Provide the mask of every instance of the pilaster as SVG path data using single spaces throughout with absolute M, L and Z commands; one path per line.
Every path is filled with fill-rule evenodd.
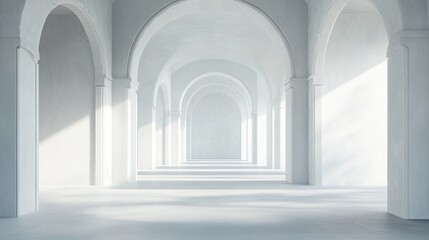
M 285 85 L 286 95 L 286 133 L 286 178 L 288 182 L 296 184 L 308 184 L 308 107 L 308 83 L 307 78 L 291 78 L 289 82 Z

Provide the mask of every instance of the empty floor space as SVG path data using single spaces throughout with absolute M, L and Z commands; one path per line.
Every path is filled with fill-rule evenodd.
M 54 239 L 104 239 L 134 239 L 157 240 L 178 239 L 201 240 L 238 239 L 249 240 L 269 239 L 320 240 L 337 239 L 341 240 L 374 239 L 408 240 L 427 239 L 429 232 L 429 221 L 405 221 L 386 213 L 386 188 L 318 188 L 307 186 L 287 185 L 279 181 L 212 182 L 186 181 L 147 181 L 114 188 L 82 187 L 49 187 L 41 189 L 40 201 L 40 211 L 17 219 L 0 219 L 0 231 L 4 240 L 17 239 L 49 240 Z

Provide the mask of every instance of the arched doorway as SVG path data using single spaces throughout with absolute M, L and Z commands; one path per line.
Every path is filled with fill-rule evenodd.
M 247 134 L 248 138 L 240 142 L 240 161 L 243 156 L 256 167 L 271 170 L 284 170 L 285 164 L 281 164 L 281 153 L 286 154 L 279 148 L 285 148 L 285 134 L 281 132 L 282 120 L 280 108 L 284 92 L 284 84 L 294 72 L 294 67 L 290 57 L 290 50 L 285 37 L 272 20 L 258 8 L 241 1 L 211 1 L 207 5 L 199 1 L 189 0 L 174 3 L 163 9 L 144 26 L 135 41 L 130 56 L 128 73 L 131 83 L 139 87 L 137 98 L 137 121 L 129 124 L 136 127 L 137 137 L 135 142 L 130 138 L 131 152 L 137 153 L 137 159 L 129 159 L 129 181 L 133 181 L 134 168 L 141 172 L 158 168 L 154 164 L 159 163 L 157 149 L 160 144 L 157 139 L 154 97 L 160 85 L 168 86 L 169 91 L 164 92 L 171 106 L 166 122 L 167 136 L 166 142 L 171 144 L 168 163 L 173 167 L 177 168 L 187 160 L 188 135 L 184 134 L 185 113 L 179 103 L 180 97 L 185 94 L 186 86 L 198 76 L 214 72 L 235 77 L 251 95 L 251 101 L 254 107 L 247 112 L 246 121 L 250 122 L 243 131 L 242 123 L 239 129 L 240 135 Z M 225 16 L 225 9 L 236 9 Z M 226 86 L 232 86 L 233 82 L 225 81 Z M 135 136 L 131 127 L 130 136 Z M 261 49 L 270 52 L 262 54 Z
M 96 105 L 95 123 L 95 168 L 95 182 L 99 185 L 102 174 L 101 163 L 106 155 L 104 150 L 98 151 L 105 146 L 106 141 L 101 141 L 99 136 L 109 127 L 105 123 L 105 114 L 98 114 L 105 111 L 105 100 L 109 95 L 105 89 L 101 88 L 105 81 L 105 64 L 103 60 L 101 47 L 98 40 L 99 39 L 91 20 L 88 10 L 78 2 L 64 2 L 60 1 L 38 2 L 26 1 L 21 17 L 20 28 L 20 42 L 17 52 L 17 82 L 19 109 L 18 114 L 20 118 L 17 123 L 20 127 L 18 133 L 20 135 L 18 143 L 20 155 L 19 160 L 21 166 L 17 166 L 17 182 L 19 179 L 19 185 L 16 196 L 17 197 L 16 214 L 18 216 L 37 210 L 38 206 L 39 180 L 39 64 L 40 57 L 39 50 L 42 33 L 46 20 L 53 9 L 61 5 L 71 11 L 78 19 L 86 34 L 91 47 L 89 50 L 92 55 L 93 74 L 92 75 L 93 83 L 96 87 L 94 105 Z M 53 14 L 61 15 L 68 10 L 59 12 Z M 45 137 L 53 132 L 45 131 Z M 103 171 L 108 177 L 107 171 Z M 38 12 L 33 10 L 38 8 Z

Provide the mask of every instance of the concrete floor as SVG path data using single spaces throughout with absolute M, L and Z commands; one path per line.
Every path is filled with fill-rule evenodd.
M 289 239 L 293 240 L 310 239 L 314 240 L 397 239 L 406 240 L 429 239 L 429 221 L 404 221 L 386 213 L 386 193 L 384 189 L 377 188 L 345 189 L 318 189 L 306 186 L 294 186 L 278 182 L 163 182 L 141 182 L 127 187 L 108 188 L 84 187 L 69 187 L 41 188 L 40 212 L 15 219 L 0 219 L 0 240 L 29 239 L 33 240 L 100 239 L 107 240 L 111 239 L 178 240 L 207 240 L 211 239 L 222 240 L 230 239 L 261 240 Z

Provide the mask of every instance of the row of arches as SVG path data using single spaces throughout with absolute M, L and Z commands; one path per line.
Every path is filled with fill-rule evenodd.
M 153 164 L 155 162 L 160 161 L 164 164 L 175 160 L 171 160 L 171 153 L 172 152 L 168 153 L 172 146 L 168 146 L 168 142 L 167 138 L 171 138 L 172 133 L 167 133 L 170 126 L 166 123 L 170 120 L 171 121 L 167 115 L 171 116 L 172 112 L 180 113 L 183 112 L 185 117 L 181 117 L 180 120 L 182 120 L 180 128 L 185 129 L 184 133 L 179 131 L 178 135 L 182 143 L 182 148 L 179 153 L 180 157 L 174 161 L 178 162 L 177 163 L 191 159 L 192 149 L 188 146 L 191 146 L 191 140 L 186 138 L 188 136 L 192 136 L 191 126 L 190 123 L 193 116 L 192 114 L 187 114 L 187 107 L 183 108 L 183 106 L 193 105 L 197 105 L 196 103 L 188 104 L 183 105 L 183 95 L 180 102 L 180 106 L 175 110 L 173 110 L 174 107 L 171 103 L 173 96 L 169 96 L 171 93 L 171 86 L 163 82 L 163 86 L 156 86 L 159 90 L 160 94 L 154 94 L 156 90 L 151 94 L 157 100 L 153 102 L 149 100 L 149 103 L 155 112 L 151 120 L 155 120 L 156 124 L 155 123 L 156 135 L 149 140 L 153 142 L 152 144 L 156 150 L 155 149 L 155 153 L 149 162 L 149 164 Z M 252 142 L 251 138 L 252 134 L 258 133 L 258 130 L 255 131 L 247 121 L 252 122 L 252 117 L 251 115 L 255 113 L 255 108 L 254 97 L 249 100 L 249 96 L 247 96 L 247 103 L 243 104 L 242 102 L 237 101 L 237 96 L 231 97 L 231 94 L 223 94 L 230 98 L 234 99 L 235 104 L 238 104 L 238 109 L 240 109 L 241 119 L 241 123 L 246 122 L 246 124 L 241 124 L 246 127 L 240 126 L 240 157 L 237 157 L 237 159 L 252 161 L 253 158 L 258 158 L 256 151 L 252 151 L 252 144 L 256 145 L 257 143 Z M 90 161 L 92 166 L 95 165 L 95 157 L 91 157 Z M 250 100 L 252 103 L 252 107 L 246 106 L 244 110 L 243 105 L 248 105 Z M 93 55 L 96 51 L 92 46 L 91 51 Z M 225 92 L 225 90 L 207 90 L 217 92 L 215 91 Z M 274 164 L 278 166 L 285 163 L 279 162 Z M 145 156 L 145 154 L 140 152 L 137 156 L 141 156 Z M 158 79 L 154 85 L 160 85 Z M 280 96 L 280 101 L 285 98 L 284 96 Z M 144 162 L 146 158 L 142 157 L 141 161 Z M 172 78 L 175 74 L 172 74 L 168 77 Z M 158 129 L 162 129 L 161 133 L 158 133 Z M 285 139 L 285 137 L 279 136 L 280 139 Z M 158 159 L 157 155 L 161 156 L 161 160 Z M 133 67 L 130 67 L 130 74 L 132 71 Z M 102 71 L 99 66 L 97 71 Z M 220 88 L 219 85 L 212 89 Z M 232 90 L 237 92 L 237 87 Z M 244 98 L 241 94 L 238 98 Z M 140 151 L 144 148 L 138 148 L 138 151 Z M 233 77 L 229 76 L 229 79 L 234 79 Z M 158 95 L 162 97 L 160 98 L 154 96 Z M 95 63 L 94 68 L 95 70 L 97 68 Z M 218 75 L 225 75 L 223 72 Z M 287 49 L 282 53 L 287 53 Z M 276 105 L 282 105 L 281 102 Z M 281 146 L 286 143 L 280 143 Z M 245 94 L 250 95 L 250 93 L 248 92 Z M 136 44 L 136 45 L 140 46 L 142 44 Z M 142 162 L 142 166 L 146 165 Z M 284 43 L 284 38 L 281 43 Z M 164 68 L 162 71 L 165 71 L 165 65 Z M 140 84 L 141 87 L 145 85 Z M 285 150 L 278 150 L 283 152 Z M 247 141 L 243 141 L 244 138 Z M 240 82 L 242 80 L 237 80 Z M 178 72 L 180 72 L 181 68 Z M 268 95 L 269 93 L 265 93 Z
M 167 125 L 166 123 L 168 120 L 166 116 L 168 115 L 168 108 L 169 108 L 173 107 L 168 103 L 172 101 L 168 99 L 170 98 L 169 97 L 166 89 L 170 89 L 167 87 L 161 87 L 162 91 L 163 91 L 160 96 L 162 96 L 162 101 L 160 101 L 157 97 L 157 99 L 155 103 L 151 102 L 149 103 L 155 105 L 155 109 L 157 109 L 156 105 L 161 104 L 159 105 L 163 107 L 158 107 L 158 109 L 160 108 L 164 108 L 164 111 L 156 111 L 155 117 L 156 115 L 160 115 L 162 116 L 157 118 L 161 119 L 165 119 L 164 120 L 159 122 L 157 125 L 162 125 L 161 129 L 163 129 L 162 134 L 162 140 L 160 141 L 157 140 L 158 144 L 154 144 L 157 145 L 165 145 L 160 148 L 164 149 L 162 151 L 158 150 L 155 151 L 160 153 L 158 153 L 158 155 L 162 155 L 161 160 L 163 162 L 171 161 L 172 160 L 167 160 L 167 155 L 169 155 L 165 152 L 168 152 L 166 145 L 168 135 L 166 132 Z M 241 149 L 241 150 L 240 158 L 244 158 L 241 156 L 251 156 L 251 153 L 249 153 L 251 144 L 248 140 L 246 144 L 240 143 Z M 252 133 L 248 133 L 250 127 L 241 127 L 241 135 L 242 135 L 241 139 L 245 138 L 246 139 L 250 138 L 248 136 L 252 135 Z M 99 69 L 94 71 L 100 72 L 99 73 L 104 71 L 102 67 L 101 68 L 102 65 L 99 60 L 94 60 L 94 62 L 99 62 L 94 64 L 94 69 Z M 186 155 L 185 151 L 186 152 L 193 152 L 189 149 L 185 147 L 182 151 L 184 152 L 183 158 L 185 159 L 189 159 L 190 157 Z M 246 114 L 248 119 L 251 119 L 250 113 L 254 113 L 254 108 L 253 106 L 251 112 L 249 110 L 247 106 Z M 101 55 L 98 53 L 97 47 L 91 47 L 91 52 L 93 56 L 94 55 L 94 51 L 97 55 Z M 90 39 L 92 40 L 87 40 L 94 45 L 96 41 L 96 39 Z M 90 32 L 91 37 L 96 35 L 93 32 L 86 30 L 86 32 Z M 190 144 L 186 144 L 187 142 L 186 140 L 182 139 L 184 143 L 184 145 L 192 145 Z M 241 108 L 240 112 L 241 110 L 242 119 L 245 118 L 242 110 Z M 132 66 L 131 68 L 132 64 L 130 64 L 130 72 L 131 74 L 133 68 Z M 137 45 L 139 46 L 142 44 L 135 44 L 135 49 L 138 49 Z M 284 51 L 284 54 L 288 52 L 287 46 Z M 78 9 L 76 8 L 78 7 L 74 6 L 70 8 L 73 9 Z M 86 19 L 83 19 L 84 22 L 88 22 L 88 19 L 84 18 Z M 280 96 L 280 102 L 282 98 L 284 100 L 284 96 Z M 186 133 L 182 135 L 189 135 L 189 132 L 184 132 Z M 167 8 L 160 12 L 164 13 L 165 10 L 170 8 Z M 67 4 L 63 4 L 63 6 L 68 7 L 68 5 Z M 179 113 L 183 109 L 177 109 Z M 284 43 L 284 39 L 281 39 L 282 44 Z M 346 3 L 345 1 L 342 6 L 344 7 Z M 98 75 L 99 76 L 101 74 L 95 74 L 94 72 L 94 75 Z M 243 105 L 244 104 L 240 103 L 239 106 Z M 156 93 L 151 95 L 156 96 Z M 140 41 L 145 42 L 144 39 Z M 279 137 L 284 139 L 286 137 Z M 158 80 L 157 82 L 154 84 L 158 84 Z M 171 108 L 170 111 L 174 111 Z M 248 149 L 246 150 L 242 150 L 246 148 Z M 156 21 L 151 21 L 153 22 L 151 23 L 156 22 Z M 186 7 L 184 6 L 179 6 L 182 7 Z M 142 52 L 145 48 L 141 48 L 143 49 Z M 274 28 L 274 30 L 278 31 Z M 129 59 L 133 59 L 132 57 Z M 317 61 L 315 62 L 319 62 L 321 61 Z M 242 136 L 246 135 L 246 137 Z M 142 155 L 144 154 L 140 154 L 138 155 Z M 92 160 L 90 161 L 94 161 L 96 160 Z M 280 104 L 277 105 L 281 105 L 281 102 Z M 339 9 L 341 9 L 340 6 Z M 141 86 L 143 86 L 142 83 Z M 155 139 L 157 139 L 156 136 Z M 246 159 L 249 160 L 249 158 Z M 156 20 L 158 21 L 159 19 Z M 137 60 L 140 61 L 142 60 Z M 152 138 L 151 141 L 153 140 Z
M 275 25 L 253 8 L 239 1 L 209 1 L 204 3 L 197 1 L 175 2 L 166 8 L 148 24 L 134 46 L 135 50 L 130 61 L 130 69 L 131 79 L 138 79 L 139 86 L 138 101 L 138 162 L 137 169 L 156 169 L 156 161 L 166 162 L 170 165 L 183 165 L 192 160 L 210 160 L 214 161 L 235 160 L 269 168 L 280 167 L 279 153 L 274 160 L 274 141 L 278 149 L 286 144 L 274 133 L 281 129 L 274 129 L 273 105 L 280 105 L 284 81 L 291 73 L 286 40 Z M 169 90 L 161 93 L 171 101 L 167 104 L 170 111 L 165 130 L 155 131 L 156 119 L 148 113 L 156 114 L 165 110 L 157 111 L 155 101 L 158 89 Z M 171 157 L 167 161 L 159 160 L 157 154 Z M 168 150 L 169 154 L 159 154 L 159 149 Z M 261 48 L 268 52 L 261 55 Z M 216 105 L 221 102 L 232 104 Z M 135 64 L 139 64 L 138 70 Z
M 70 106 L 65 104 L 62 108 L 51 108 L 50 103 L 60 104 L 52 94 L 63 87 L 65 95 L 70 89 L 65 79 L 62 86 L 52 89 L 59 77 L 51 78 L 51 82 L 43 83 L 45 76 L 54 74 L 44 67 L 44 51 L 49 52 L 51 45 L 47 43 L 41 26 L 50 27 L 49 14 L 71 14 L 77 17 L 83 29 L 87 61 L 93 64 L 92 68 L 84 70 L 87 88 L 87 96 L 74 99 L 72 95 L 68 100 L 80 106 L 87 105 L 85 128 L 87 142 L 76 142 L 66 152 L 74 151 L 79 144 L 91 147 L 84 150 L 87 161 L 85 171 L 89 175 L 87 184 L 97 184 L 135 180 L 138 168 L 152 169 L 157 165 L 177 164 L 203 158 L 220 158 L 219 153 L 225 154 L 221 158 L 243 160 L 270 168 L 281 169 L 291 166 L 297 159 L 287 159 L 286 144 L 293 144 L 286 133 L 288 127 L 306 126 L 306 124 L 286 124 L 294 121 L 295 110 L 286 106 L 293 106 L 296 97 L 293 92 L 285 93 L 284 84 L 295 76 L 294 60 L 287 39 L 275 23 L 259 9 L 243 1 L 209 1 L 210 11 L 202 13 L 197 9 L 207 9 L 201 2 L 188 0 L 175 2 L 161 10 L 143 27 L 130 49 L 127 79 L 116 79 L 112 102 L 110 79 L 104 39 L 100 37 L 100 22 L 94 23 L 83 3 L 76 1 L 58 2 L 45 8 L 30 1 L 25 7 L 22 19 L 22 48 L 36 64 L 40 54 L 40 80 L 36 74 L 35 82 L 40 81 L 40 96 L 51 96 L 44 101 L 40 98 L 40 109 L 36 106 L 36 116 L 40 114 L 40 131 L 41 141 L 45 141 L 44 135 L 49 136 L 49 129 L 54 127 L 54 122 L 48 122 L 49 116 L 60 122 L 59 118 L 66 117 L 61 111 L 70 111 Z M 313 75 L 309 82 L 309 119 L 309 169 L 300 169 L 308 172 L 311 185 L 323 184 L 327 163 L 323 158 L 323 137 L 327 135 L 323 128 L 323 114 L 327 106 L 323 104 L 324 91 L 321 86 L 329 81 L 326 69 L 329 63 L 329 44 L 340 14 L 351 1 L 332 1 L 321 27 L 321 33 L 317 41 L 310 69 Z M 381 15 L 388 37 L 402 28 L 400 6 L 393 0 L 390 5 L 382 1 L 371 2 Z M 213 113 L 229 114 L 231 126 L 221 126 L 230 131 L 213 139 L 203 137 L 206 129 L 220 127 L 206 120 L 223 119 Z M 223 151 L 215 149 L 212 157 L 205 155 L 204 147 L 193 149 L 197 144 L 210 145 L 220 139 L 227 139 Z M 40 143 L 40 169 L 45 168 L 43 162 L 49 154 Z M 27 12 L 32 8 L 39 9 L 43 16 L 34 21 L 34 15 Z M 113 131 L 114 136 L 123 136 L 112 147 L 109 138 Z M 124 117 L 119 114 L 111 109 L 126 109 Z M 194 28 L 188 27 L 197 22 L 208 24 Z M 300 129 L 293 129 L 293 135 L 306 133 Z M 214 20 L 220 18 L 224 20 L 221 28 Z M 123 154 L 116 155 L 116 148 L 125 149 Z M 116 94 L 125 85 L 125 95 Z M 225 8 L 232 8 L 234 14 L 225 13 Z M 32 41 L 33 36 L 42 36 L 40 41 Z M 58 171 L 49 169 L 53 164 L 46 164 L 47 172 Z M 61 148 L 51 145 L 50 149 L 56 151 Z M 76 63 L 72 62 L 62 67 L 67 68 Z M 60 155 L 52 154 L 54 160 Z M 225 149 L 232 146 L 239 146 L 232 149 Z M 185 29 L 182 33 L 176 29 Z M 34 156 L 38 156 L 36 147 Z

